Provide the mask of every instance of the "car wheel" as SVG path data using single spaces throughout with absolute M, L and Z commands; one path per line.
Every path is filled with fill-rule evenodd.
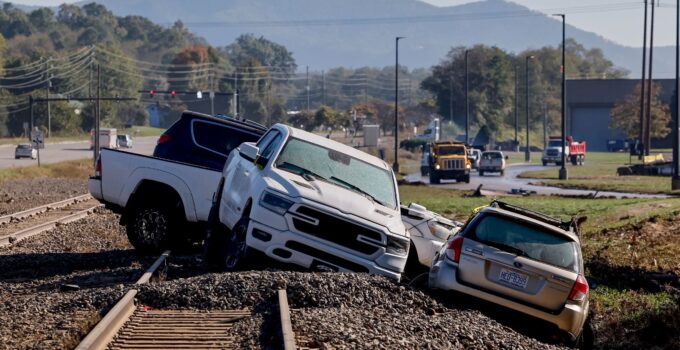
M 594 345 L 594 332 L 592 323 L 592 319 L 589 315 L 586 320 L 581 331 L 581 332 L 577 338 L 569 344 L 572 348 L 576 349 L 587 350 L 592 349 Z
M 500 176 L 504 176 L 505 174 L 504 170 L 501 170 L 500 172 Z
M 547 162 L 545 161 L 543 161 L 542 164 L 543 166 L 547 166 Z
M 142 253 L 149 254 L 155 254 L 170 247 L 173 228 L 177 228 L 178 222 L 172 217 L 176 217 L 170 209 L 157 204 L 143 204 L 133 210 L 130 217 L 127 221 L 126 226 L 127 235 L 130 242 L 136 249 Z
M 20 159 L 20 157 L 16 156 L 15 155 L 15 160 L 18 159 Z
M 484 171 L 482 170 L 480 170 L 479 173 L 480 176 L 484 176 Z
M 244 268 L 248 265 L 247 261 L 249 256 L 249 249 L 246 243 L 246 239 L 249 223 L 249 219 L 244 217 L 238 222 L 228 235 L 223 256 L 221 260 L 222 262 L 222 267 L 227 271 L 236 271 Z
M 469 174 L 465 176 L 463 180 L 464 180 L 464 182 L 469 184 L 470 182 L 470 176 Z
M 429 175 L 430 180 L 430 184 L 440 184 L 440 180 L 438 176 L 432 172 Z

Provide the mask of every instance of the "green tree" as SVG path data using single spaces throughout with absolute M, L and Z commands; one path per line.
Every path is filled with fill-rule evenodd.
M 640 109 L 640 95 L 641 89 L 640 84 L 637 84 L 633 92 L 622 101 L 616 104 L 614 108 L 611 110 L 609 126 L 612 129 L 620 129 L 630 138 L 638 138 L 640 129 L 639 121 Z M 661 102 L 659 98 L 662 90 L 661 86 L 653 82 L 652 87 L 651 114 L 651 137 L 656 138 L 662 138 L 667 136 L 671 130 L 668 126 L 670 121 L 670 110 L 668 105 Z
M 314 127 L 327 126 L 331 127 L 335 126 L 337 116 L 337 112 L 329 106 L 322 105 L 316 112 L 314 116 Z

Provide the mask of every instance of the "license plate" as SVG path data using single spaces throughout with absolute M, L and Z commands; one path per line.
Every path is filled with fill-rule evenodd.
M 523 274 L 519 273 L 509 270 L 505 269 L 501 269 L 499 276 L 499 280 L 503 282 L 507 283 L 520 288 L 525 289 L 528 282 L 528 275 Z

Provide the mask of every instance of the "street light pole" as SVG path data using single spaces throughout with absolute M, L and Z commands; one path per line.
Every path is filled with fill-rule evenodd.
M 464 60 L 465 62 L 465 112 L 466 115 L 465 120 L 465 143 L 467 144 L 469 141 L 469 84 L 469 75 L 468 62 L 469 50 L 466 49 L 464 54 L 465 58 Z
M 513 147 L 515 152 L 519 152 L 518 129 L 519 129 L 518 106 L 518 67 L 519 66 L 515 65 L 514 70 L 515 75 L 514 76 L 514 114 L 515 124 L 514 143 Z
M 644 133 L 646 121 L 645 114 L 646 78 L 646 74 L 647 40 L 647 32 L 648 4 L 648 0 L 644 0 L 644 17 L 643 40 L 643 48 L 642 67 L 640 97 L 639 130 L 639 142 L 641 145 L 644 141 Z M 640 154 L 640 159 L 642 158 L 642 154 Z
M 561 145 L 562 149 L 561 156 L 561 167 L 559 171 L 559 179 L 564 180 L 568 179 L 568 171 L 566 167 L 566 95 L 566 14 L 556 14 L 553 16 L 558 16 L 562 18 L 562 64 L 561 68 L 562 74 L 562 85 L 561 108 Z
M 675 99 L 675 109 L 673 135 L 673 168 L 672 189 L 675 190 L 680 189 L 680 0 L 676 0 L 676 66 Z
M 535 57 L 532 55 L 530 56 L 526 56 L 525 60 L 526 60 L 525 70 L 526 86 L 526 140 L 525 157 L 525 161 L 528 162 L 531 160 L 530 149 L 530 106 L 529 89 L 530 91 L 529 84 L 529 61 Z
M 393 170 L 396 172 L 399 172 L 398 153 L 399 144 L 398 137 L 398 113 L 399 83 L 399 40 L 405 37 L 396 37 L 395 40 L 396 45 L 395 48 L 395 93 L 394 108 L 395 112 L 394 129 L 394 155 Z

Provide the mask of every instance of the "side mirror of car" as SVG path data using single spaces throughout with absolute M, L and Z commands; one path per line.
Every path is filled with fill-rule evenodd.
M 254 143 L 246 142 L 247 143 L 242 143 L 239 147 L 239 153 L 242 157 L 251 161 L 255 161 L 258 157 L 259 149 Z

